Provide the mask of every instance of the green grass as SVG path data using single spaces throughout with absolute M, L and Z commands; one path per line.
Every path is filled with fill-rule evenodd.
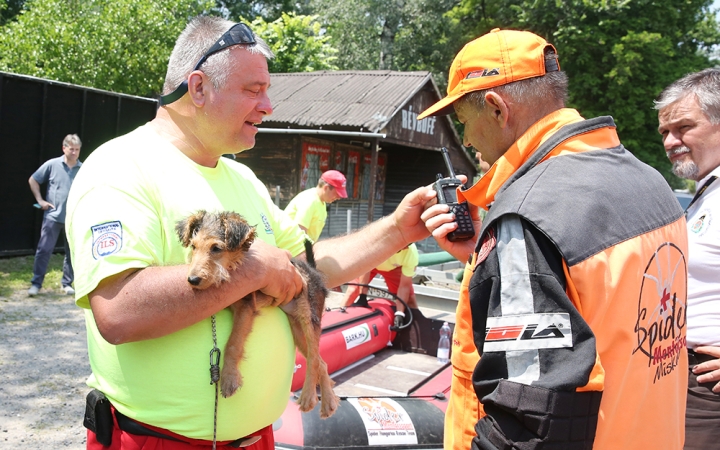
M 0 259 L 0 297 L 10 297 L 14 291 L 23 290 L 27 290 L 30 286 L 34 259 L 34 255 Z M 52 254 L 43 285 L 43 291 L 52 290 L 56 290 L 60 293 L 62 274 L 62 270 L 64 255 L 60 254 Z

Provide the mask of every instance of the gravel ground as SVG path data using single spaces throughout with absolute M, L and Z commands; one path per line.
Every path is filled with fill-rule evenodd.
M 27 296 L 24 290 L 16 291 L 9 297 L 0 296 L 0 449 L 84 449 L 86 440 L 85 429 L 82 425 L 85 395 L 89 390 L 84 382 L 90 373 L 86 347 L 86 334 L 82 310 L 74 305 L 72 297 L 61 294 L 59 290 L 49 290 L 43 289 L 39 295 L 32 298 Z

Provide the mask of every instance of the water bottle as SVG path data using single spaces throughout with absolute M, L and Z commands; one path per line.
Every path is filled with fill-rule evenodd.
M 448 322 L 444 322 L 440 330 L 440 337 L 438 345 L 437 354 L 437 358 L 440 363 L 444 364 L 449 361 L 451 336 L 451 329 Z

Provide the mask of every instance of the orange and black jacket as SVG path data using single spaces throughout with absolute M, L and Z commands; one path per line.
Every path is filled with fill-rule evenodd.
M 481 194 L 493 201 L 483 224 L 467 288 L 475 347 L 481 356 L 472 374 L 472 385 L 483 406 L 484 416 L 476 423 L 472 449 L 583 449 L 650 448 L 681 449 L 683 444 L 686 379 L 685 322 L 687 239 L 682 211 L 661 174 L 636 159 L 618 142 L 612 117 L 570 121 L 548 136 L 494 192 Z M 462 194 L 473 202 L 472 188 Z M 612 136 L 603 147 L 603 136 Z

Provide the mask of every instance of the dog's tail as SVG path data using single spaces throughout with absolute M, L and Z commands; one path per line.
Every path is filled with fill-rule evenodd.
M 309 266 L 313 268 L 316 268 L 316 263 L 313 250 L 313 245 L 311 241 L 307 239 L 304 242 L 305 248 L 306 260 Z

